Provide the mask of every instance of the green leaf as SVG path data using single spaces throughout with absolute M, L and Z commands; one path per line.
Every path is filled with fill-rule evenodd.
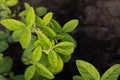
M 51 41 L 49 39 L 45 34 L 40 31 L 39 31 L 37 35 L 38 35 L 38 39 L 40 44 L 43 48 L 44 49 L 50 49 L 52 45 Z
M 29 4 L 25 2 L 24 4 L 25 8 L 25 10 L 20 12 L 18 16 L 22 17 L 22 19 L 25 19 L 26 14 L 27 15 L 29 8 L 30 10 L 30 5 Z M 23 20 L 24 22 L 26 21 L 24 20 Z
M 23 30 L 16 30 L 18 31 L 14 31 L 12 34 L 12 37 L 13 41 L 18 42 L 22 33 L 23 33 Z
M 24 50 L 33 51 L 34 47 L 35 48 L 34 44 L 37 39 L 38 38 L 34 35 L 32 35 L 31 38 L 30 45 L 29 43 L 28 47 Z
M 77 21 L 79 20 L 74 19 L 69 21 L 63 26 L 62 31 L 65 32 L 71 32 L 77 27 L 79 22 Z
M 30 5 L 29 4 L 25 2 L 24 5 L 26 10 L 29 10 L 30 9 Z
M 5 11 L 9 14 L 11 14 L 12 13 L 9 7 L 5 7 Z M 8 17 L 8 16 L 7 15 L 7 17 Z
M 57 53 L 53 50 L 51 50 L 48 55 L 48 59 L 51 66 L 53 67 L 57 67 L 58 62 L 58 58 Z
M 11 80 L 25 80 L 24 77 L 24 75 L 16 75 L 18 76 L 14 76 Z
M 26 16 L 26 22 L 27 26 L 31 27 L 34 23 L 35 21 L 35 16 L 34 9 L 31 7 L 28 11 L 27 15 Z
M 4 31 L 0 31 L 0 40 L 3 40 L 7 37 Z
M 23 11 L 21 12 L 20 12 L 18 16 L 20 17 L 24 17 L 27 13 L 29 11 Z
M 3 57 L 1 61 L 0 59 L 0 74 L 6 73 L 9 72 L 12 67 L 13 63 L 12 58 L 8 56 L 4 57 Z
M 56 46 L 55 45 L 55 41 L 53 40 L 50 42 L 52 43 L 52 47 Z
M 37 61 L 38 63 L 41 58 L 42 54 L 42 50 L 41 46 L 39 46 L 35 48 L 32 53 L 31 58 L 32 60 L 36 65 Z
M 11 7 L 17 4 L 18 2 L 18 0 L 7 0 L 7 4 L 6 2 L 7 6 L 9 6 Z
M 19 21 L 12 19 L 3 19 L 5 20 L 1 20 L 0 23 L 6 28 L 13 31 L 24 29 L 25 25 L 25 24 Z
M 26 28 L 25 29 L 20 37 L 20 41 L 19 39 L 21 45 L 23 49 L 27 48 L 30 43 L 31 39 L 31 33 L 30 29 Z
M 2 60 L 3 56 L 2 52 L 1 54 L 0 52 L 0 60 Z
M 57 64 L 58 62 L 57 67 L 52 67 L 51 65 L 47 65 L 47 68 L 54 74 L 56 74 L 62 71 L 63 69 L 63 65 L 64 65 L 62 60 L 60 56 L 58 56 L 58 60 Z
M 40 41 L 38 40 L 37 39 L 34 43 L 34 47 L 40 46 Z
M 61 40 L 64 41 L 70 42 L 74 43 L 75 47 L 74 48 L 78 47 L 77 46 L 77 43 L 75 39 L 70 35 L 70 34 L 66 33 L 61 34 L 65 37 Z
M 36 38 L 37 37 L 32 35 L 32 38 L 30 43 L 26 49 L 24 51 L 22 56 L 22 60 L 25 65 L 27 65 L 31 64 L 31 56 L 32 52 L 35 47 L 34 48 L 34 43 L 36 39 Z
M 42 76 L 49 79 L 54 79 L 54 77 L 52 73 L 43 65 L 39 63 L 37 63 L 36 66 L 37 72 Z
M 37 9 L 35 10 L 37 15 L 39 16 L 43 16 L 47 11 L 48 10 L 44 7 L 37 7 L 39 8 L 35 8 Z
M 4 41 L 0 41 L 0 52 L 1 52 L 5 51 L 8 47 L 8 43 Z
M 0 80 L 9 80 L 4 77 L 5 76 L 0 75 Z
M 36 16 L 36 18 L 35 22 L 38 27 L 44 27 L 44 23 L 42 19 L 38 16 Z
M 101 80 L 118 80 L 118 76 L 120 75 L 120 64 L 117 64 L 111 67 L 105 72 L 101 78 Z
M 25 49 L 22 56 L 22 62 L 26 65 L 30 65 L 31 63 L 31 57 L 32 51 L 27 50 Z
M 62 59 L 64 63 L 66 63 L 71 59 L 71 55 L 60 55 L 60 56 Z
M 91 64 L 82 60 L 77 60 L 76 63 L 78 69 L 80 74 L 82 74 L 80 75 L 86 79 L 93 80 L 100 80 L 100 75 L 96 68 Z
M 9 7 L 5 7 L 5 12 L 6 10 L 7 14 L 11 14 L 12 13 Z
M 48 55 L 44 53 L 43 52 L 41 59 L 40 58 L 40 63 L 45 66 L 47 66 L 49 63 L 48 59 Z
M 6 42 L 11 43 L 13 42 L 13 40 L 11 36 L 8 36 L 7 40 L 6 41 Z
M 5 11 L 0 11 L 0 16 L 1 20 L 4 19 L 6 19 L 8 17 L 8 13 Z M 1 6 L 0 5 L 0 7 L 1 7 Z
M 60 40 L 64 38 L 64 36 L 62 35 L 55 35 L 57 36 L 53 39 Z
M 35 73 L 35 67 L 36 66 L 32 65 L 30 66 L 26 69 L 25 73 L 24 77 L 25 75 L 25 80 L 31 80 Z
M 54 32 L 61 33 L 62 30 L 61 26 L 56 20 L 52 19 L 51 21 L 53 25 L 52 28 L 56 31 Z
M 63 55 L 69 55 L 73 53 L 74 49 L 74 44 L 71 42 L 61 42 L 57 44 L 56 44 L 54 48 L 56 52 L 57 52 Z
M 48 26 L 46 26 L 43 30 L 46 36 L 47 35 L 49 37 L 56 37 L 56 33 L 53 31 L 55 30 L 53 30 Z
M 45 25 L 48 25 L 52 18 L 53 14 L 54 13 L 51 12 L 47 13 L 43 18 L 43 22 L 44 20 Z
M 79 76 L 73 76 L 73 80 L 85 80 L 83 77 Z

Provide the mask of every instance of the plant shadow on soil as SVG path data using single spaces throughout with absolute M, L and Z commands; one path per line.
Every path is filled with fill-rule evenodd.
M 79 19 L 80 22 L 79 25 L 76 30 L 76 33 L 72 34 L 71 34 L 77 41 L 77 47 L 72 55 L 72 56 L 71 60 L 67 63 L 65 63 L 63 71 L 56 75 L 54 80 L 72 80 L 72 76 L 77 75 L 79 75 L 75 62 L 77 59 L 81 59 L 89 62 L 95 66 L 99 71 L 101 75 L 111 66 L 114 64 L 120 63 L 120 32 L 119 34 L 120 28 L 119 26 L 120 22 L 120 14 L 118 13 L 120 9 L 119 10 L 120 6 L 118 5 L 120 2 L 119 0 L 89 0 L 60 0 L 62 1 L 56 0 L 47 0 L 49 1 L 43 0 L 21 0 L 19 4 L 11 9 L 15 10 L 17 6 L 23 6 L 24 1 L 25 2 L 27 2 L 30 4 L 34 7 L 43 6 L 48 8 L 48 11 L 53 11 L 55 19 L 62 25 L 69 20 L 75 18 Z M 24 71 L 26 67 L 21 61 L 22 50 L 19 44 L 17 43 L 11 45 L 10 46 L 7 51 L 4 52 L 6 56 L 7 55 L 13 56 L 12 57 L 15 62 L 14 61 L 13 71 L 18 74 L 22 74 Z M 20 8 L 23 9 L 25 8 Z M 120 80 L 120 78 L 118 79 L 119 80 Z

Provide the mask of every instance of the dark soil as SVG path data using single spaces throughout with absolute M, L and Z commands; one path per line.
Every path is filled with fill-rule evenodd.
M 20 0 L 20 3 L 16 6 L 11 9 L 16 9 L 16 7 L 20 6 L 24 6 L 23 5 L 24 2 L 28 2 L 30 4 L 35 7 L 42 6 L 47 7 L 48 9 L 48 11 L 52 11 L 54 14 L 54 18 L 62 25 L 68 21 L 68 20 L 76 18 L 79 19 L 79 25 L 76 30 L 76 33 L 71 35 L 77 40 L 78 45 L 74 53 L 70 62 L 66 63 L 62 72 L 56 75 L 55 79 L 53 80 L 72 80 L 72 76 L 75 75 L 79 75 L 75 62 L 77 59 L 81 59 L 87 61 L 91 63 L 98 69 L 101 74 L 101 75 L 111 66 L 115 64 L 120 63 L 120 19 L 120 0 Z M 21 67 L 22 63 L 20 64 L 15 66 L 13 70 L 17 72 L 19 74 L 24 72 L 19 72 L 19 69 L 23 69 Z M 15 50 L 15 49 L 10 47 L 10 51 L 12 50 L 14 53 L 14 49 L 17 53 L 15 54 L 21 54 L 20 52 L 18 53 L 19 50 Z M 13 46 L 17 46 L 15 43 L 14 45 L 10 45 Z M 17 58 L 18 62 L 19 60 L 21 59 Z M 25 9 L 22 7 L 21 10 Z M 24 67 L 23 70 L 25 69 Z

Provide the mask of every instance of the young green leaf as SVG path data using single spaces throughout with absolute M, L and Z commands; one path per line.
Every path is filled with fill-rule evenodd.
M 48 55 L 44 53 L 43 52 L 41 59 L 40 58 L 40 63 L 45 66 L 47 66 L 49 63 L 48 59 Z
M 26 28 L 25 29 L 20 37 L 20 43 L 23 49 L 27 48 L 31 40 L 31 33 L 30 29 Z
M 69 55 L 73 53 L 74 49 L 74 44 L 71 42 L 62 42 L 57 44 L 56 44 L 54 48 L 56 52 L 57 52 L 63 55 Z
M 48 37 L 43 33 L 40 31 L 39 31 L 37 35 L 38 35 L 38 38 L 39 42 L 43 48 L 43 49 L 47 49 L 51 48 L 52 44 Z
M 60 55 L 60 56 L 62 59 L 64 63 L 66 63 L 71 59 L 71 55 Z
M 7 4 L 6 2 L 7 6 L 9 6 L 11 7 L 17 4 L 18 2 L 18 0 L 7 0 Z
M 31 38 L 30 45 L 29 43 L 28 47 L 24 50 L 33 51 L 34 47 L 35 48 L 34 44 L 37 39 L 38 38 L 34 35 L 32 35 Z
M 87 62 L 81 60 L 77 60 L 76 63 L 78 69 L 80 74 L 81 74 L 81 76 L 87 79 L 94 80 L 100 80 L 100 75 L 96 68 L 91 64 Z
M 5 20 L 1 20 L 0 23 L 6 28 L 13 31 L 24 29 L 25 25 L 25 24 L 19 21 L 12 19 L 3 19 Z
M 53 39 L 60 40 L 64 38 L 64 36 L 62 35 L 58 35 L 60 34 L 56 35 L 57 36 Z
M 44 7 L 37 7 L 39 8 L 35 8 L 37 9 L 35 10 L 37 15 L 39 16 L 43 16 L 47 11 L 48 10 Z
M 43 65 L 39 63 L 36 64 L 36 69 L 39 74 L 44 77 L 49 79 L 53 79 L 54 77 L 52 73 Z
M 102 80 L 118 80 L 118 76 L 120 75 L 120 64 L 117 64 L 113 66 L 108 69 L 103 75 L 101 79 Z
M 14 31 L 12 34 L 13 41 L 18 42 L 22 33 L 23 33 L 23 30 L 16 30 L 18 31 Z
M 85 80 L 83 77 L 79 76 L 73 76 L 73 80 Z
M 42 50 L 41 46 L 39 46 L 35 48 L 32 53 L 31 58 L 34 63 L 40 62 L 39 61 L 42 55 Z
M 24 77 L 25 75 L 25 80 L 31 80 L 35 73 L 35 69 L 36 70 L 34 65 L 29 66 L 26 70 L 25 73 Z
M 70 34 L 66 33 L 61 34 L 65 37 L 61 40 L 64 41 L 66 41 L 74 43 L 75 47 L 77 47 L 77 43 L 75 39 L 70 35 Z
M 1 20 L 4 19 L 6 19 L 8 17 L 8 13 L 5 11 L 0 11 L 0 16 Z
M 25 17 L 27 13 L 30 8 L 30 5 L 29 4 L 25 2 L 24 4 L 25 10 L 21 11 L 19 14 L 20 17 Z
M 32 38 L 30 43 L 26 49 L 24 51 L 22 56 L 22 60 L 25 65 L 30 65 L 32 61 L 31 60 L 31 56 L 32 52 L 35 47 L 34 46 L 34 41 L 36 40 L 36 36 L 33 36 L 32 34 Z
M 61 26 L 56 20 L 52 19 L 51 22 L 53 25 L 53 27 L 52 28 L 56 31 L 54 32 L 60 33 L 62 30 Z
M 5 76 L 0 75 L 0 80 L 9 80 L 4 77 Z
M 7 14 L 11 14 L 12 13 L 9 7 L 5 7 L 5 12 L 6 10 Z
M 39 40 L 36 40 L 34 43 L 34 47 L 40 46 L 41 45 Z
M 51 66 L 53 67 L 57 67 L 58 63 L 58 58 L 57 53 L 53 50 L 51 50 L 48 55 L 48 59 Z
M 3 57 L 1 61 L 0 59 L 0 74 L 6 73 L 9 72 L 12 67 L 13 62 L 11 57 L 7 56 L 5 57 Z
M 26 65 L 30 65 L 31 63 L 31 57 L 32 51 L 27 50 L 25 49 L 22 56 L 22 62 Z
M 38 16 L 36 16 L 36 18 L 35 22 L 38 27 L 44 27 L 44 23 L 42 19 Z
M 74 19 L 69 21 L 63 26 L 62 31 L 65 32 L 70 32 L 74 30 L 77 26 L 79 22 L 77 21 L 79 20 Z
M 0 40 L 3 40 L 7 37 L 4 31 L 0 31 Z
M 51 21 L 53 14 L 54 13 L 50 12 L 46 14 L 43 18 L 44 24 L 47 25 L 49 25 L 47 24 Z
M 26 16 L 26 22 L 27 26 L 31 27 L 34 23 L 35 21 L 35 13 L 33 8 L 31 7 L 28 11 L 27 15 Z
M 49 37 L 56 37 L 56 34 L 53 29 L 52 29 L 48 26 L 46 26 L 43 30 L 43 31 L 45 34 L 46 35 Z
M 2 52 L 8 48 L 8 43 L 4 41 L 0 41 L 0 52 Z
M 0 60 L 2 60 L 3 56 L 2 52 L 1 54 L 0 52 Z
M 50 42 L 52 43 L 52 47 L 56 46 L 55 45 L 55 41 L 53 40 Z
M 6 42 L 10 43 L 14 42 L 13 41 L 11 36 L 8 36 L 8 40 L 7 38 Z
M 58 60 L 57 64 L 58 62 L 57 67 L 52 67 L 51 65 L 47 65 L 47 68 L 54 74 L 56 74 L 62 71 L 63 67 L 63 65 L 64 65 L 62 60 L 60 56 L 58 56 Z
M 30 9 L 30 5 L 26 2 L 24 4 L 26 10 L 29 10 Z
M 18 16 L 21 17 L 25 17 L 25 15 L 26 15 L 28 11 L 24 11 L 20 12 Z

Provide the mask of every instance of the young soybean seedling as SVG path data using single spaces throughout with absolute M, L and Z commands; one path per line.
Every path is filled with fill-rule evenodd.
M 77 60 L 76 63 L 78 70 L 81 76 L 73 76 L 73 80 L 117 80 L 119 75 L 120 75 L 120 64 L 118 64 L 114 65 L 107 70 L 102 76 L 100 79 L 100 75 L 97 69 L 91 64 L 82 60 Z
M 42 18 L 35 14 L 33 7 L 30 7 L 28 10 L 26 15 L 25 16 L 25 22 L 23 22 L 13 19 L 5 19 L 0 21 L 0 22 L 3 26 L 9 30 L 13 31 L 12 36 L 12 37 L 15 42 L 19 42 L 24 50 L 22 57 L 22 60 L 25 65 L 29 65 L 26 69 L 24 75 L 25 80 L 32 80 L 30 79 L 37 80 L 42 80 L 46 78 L 49 79 L 54 79 L 54 74 L 56 74 L 62 71 L 64 64 L 64 63 L 69 61 L 71 57 L 71 55 L 74 51 L 75 47 L 75 40 L 68 34 L 76 28 L 78 24 L 78 20 L 74 19 L 69 21 L 62 27 L 60 25 L 57 21 L 53 19 L 53 13 L 51 12 L 46 13 Z M 69 36 L 67 39 L 64 38 L 66 35 Z M 38 10 L 40 10 L 39 8 Z

